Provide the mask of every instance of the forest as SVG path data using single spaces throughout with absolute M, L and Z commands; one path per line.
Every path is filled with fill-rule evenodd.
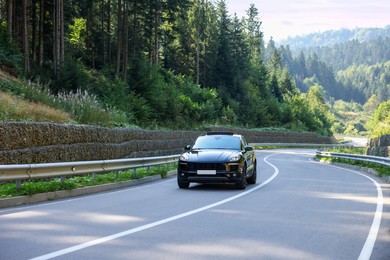
M 278 43 L 278 50 L 281 54 L 284 66 L 288 67 L 295 80 L 296 86 L 304 92 L 314 84 L 318 84 L 324 89 L 325 99 L 330 106 L 335 118 L 332 129 L 335 133 L 356 134 L 365 134 L 370 133 L 376 135 L 390 133 L 390 110 L 384 108 L 389 105 L 390 95 L 390 25 L 383 28 L 359 28 L 352 30 L 343 29 L 329 31 L 291 38 Z M 276 43 L 267 46 L 276 48 Z M 381 120 L 377 121 L 379 116 Z
M 265 43 L 261 29 L 261 15 L 255 5 L 249 5 L 245 18 L 229 14 L 226 1 L 194 0 L 98 0 L 67 1 L 59 0 L 0 0 L 0 70 L 16 77 L 21 81 L 0 78 L 0 92 L 13 97 L 2 98 L 12 105 L 0 107 L 0 121 L 25 120 L 37 120 L 26 113 L 17 117 L 13 107 L 14 99 L 41 104 L 65 112 L 60 122 L 110 126 L 168 129 L 196 129 L 208 124 L 255 128 L 282 128 L 297 131 L 310 131 L 325 135 L 331 135 L 335 117 L 328 96 L 338 98 L 340 83 L 329 66 L 315 54 L 302 54 L 294 58 L 288 45 L 279 47 L 272 41 Z M 365 100 L 365 93 L 347 84 L 342 84 L 347 98 L 348 90 L 355 101 Z M 39 120 L 56 121 L 55 116 L 48 117 L 44 111 Z M 301 63 L 301 67 L 291 65 Z

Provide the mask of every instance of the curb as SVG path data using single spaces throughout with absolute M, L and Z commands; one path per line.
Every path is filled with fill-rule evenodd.
M 163 179 L 167 179 L 172 177 L 176 175 L 176 169 L 167 173 L 166 178 L 159 175 L 150 176 L 139 179 L 121 182 L 86 187 L 70 190 L 64 190 L 52 192 L 42 193 L 26 196 L 21 196 L 9 198 L 0 199 L 0 209 L 5 208 L 42 202 L 48 201 L 68 198 L 86 195 L 102 192 L 125 188 L 142 184 L 149 183 Z

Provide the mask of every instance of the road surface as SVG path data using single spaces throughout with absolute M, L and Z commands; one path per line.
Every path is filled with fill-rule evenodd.
M 284 149 L 268 151 L 257 151 L 258 181 L 256 185 L 250 185 L 243 191 L 228 185 L 204 185 L 192 184 L 188 190 L 179 190 L 175 178 L 115 191 L 69 199 L 0 210 L 0 259 L 170 259 L 360 259 L 390 259 L 390 204 L 389 199 L 390 187 L 374 177 L 351 170 L 314 162 L 315 149 Z

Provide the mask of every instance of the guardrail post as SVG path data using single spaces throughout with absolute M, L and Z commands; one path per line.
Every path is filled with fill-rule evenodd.
M 18 191 L 21 187 L 21 180 L 16 180 L 16 188 Z
M 92 180 L 95 181 L 96 179 L 96 173 L 92 173 L 91 176 L 92 174 Z

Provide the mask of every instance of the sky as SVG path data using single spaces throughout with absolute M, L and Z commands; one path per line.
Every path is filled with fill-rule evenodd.
M 289 36 L 305 35 L 311 33 L 323 32 L 327 30 L 332 30 L 344 28 L 351 29 L 360 28 L 383 27 L 390 24 L 390 0 L 225 0 L 227 4 L 230 15 L 236 14 L 241 17 L 246 15 L 246 11 L 253 2 L 259 12 L 259 16 L 262 23 L 261 31 L 262 29 L 266 43 L 272 36 L 275 41 L 286 39 Z

